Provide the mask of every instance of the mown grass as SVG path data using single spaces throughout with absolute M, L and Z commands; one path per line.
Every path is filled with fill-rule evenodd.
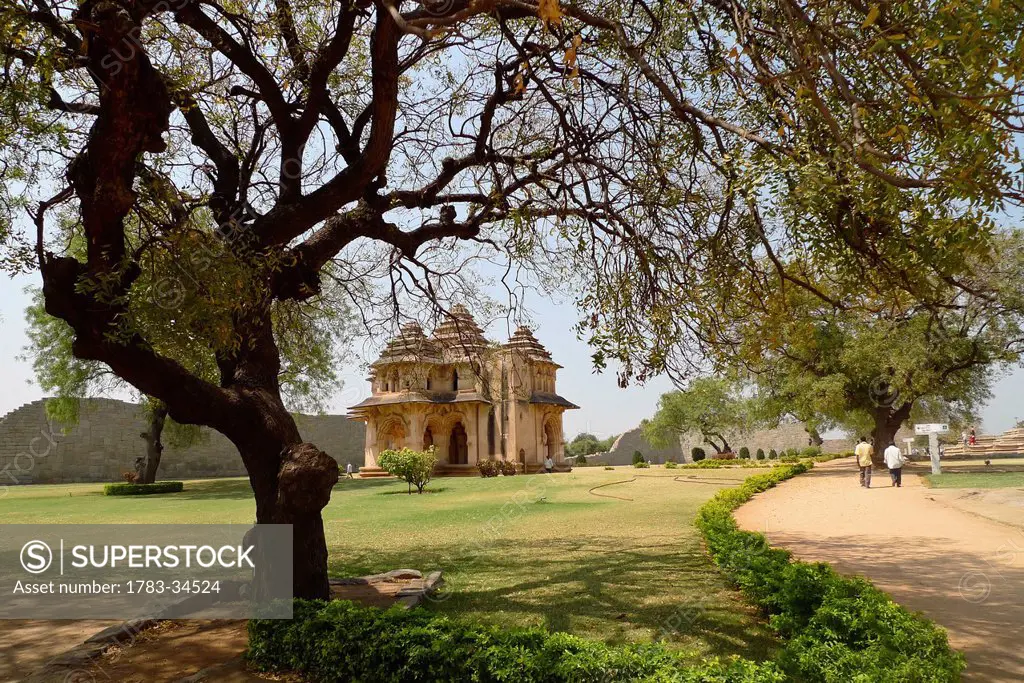
M 1024 472 L 950 472 L 937 475 L 927 474 L 923 476 L 929 486 L 935 488 L 972 488 L 983 489 L 1006 488 L 1017 488 L 1024 487 Z
M 700 659 L 707 656 L 737 654 L 753 659 L 766 659 L 777 645 L 772 635 L 708 560 L 693 522 L 696 509 L 721 488 L 738 484 L 749 471 L 689 471 L 580 468 L 567 475 L 438 479 L 427 488 L 434 493 L 405 495 L 405 484 L 390 480 L 342 480 L 324 512 L 331 575 L 353 576 L 402 567 L 444 571 L 449 586 L 430 607 L 438 611 L 498 625 L 537 626 L 611 643 L 663 641 Z M 6 523 L 250 523 L 254 516 L 254 506 L 246 479 L 190 481 L 182 493 L 131 498 L 104 497 L 98 484 L 9 488 L 0 500 L 0 518 Z M 599 497 L 589 492 L 595 486 L 620 481 L 597 492 L 617 497 Z

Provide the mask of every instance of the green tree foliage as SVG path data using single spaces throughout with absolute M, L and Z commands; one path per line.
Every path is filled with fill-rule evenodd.
M 424 451 L 417 451 L 407 448 L 399 450 L 385 450 L 378 459 L 378 465 L 390 474 L 407 482 L 410 495 L 413 485 L 417 488 L 417 493 L 422 494 L 425 487 L 431 479 L 438 460 L 434 448 L 433 446 Z
M 588 464 L 587 456 L 581 453 L 575 456 L 574 461 L 576 465 L 585 466 Z
M 645 463 L 646 461 L 642 452 L 638 450 L 635 450 L 632 456 L 632 464 L 636 465 L 640 463 Z
M 739 459 L 750 459 L 750 451 L 748 447 L 744 446 L 740 448 L 739 455 Z
M 778 459 L 779 456 L 777 451 L 774 448 L 769 451 L 768 455 L 768 459 L 773 460 Z
M 678 442 L 680 438 L 695 434 L 719 453 L 731 451 L 726 434 L 742 433 L 754 427 L 757 410 L 754 400 L 742 396 L 737 384 L 724 379 L 714 378 L 699 378 L 690 383 L 686 389 L 664 394 L 659 400 L 658 409 L 653 418 L 644 421 L 641 426 L 646 439 L 656 446 L 665 447 Z
M 764 451 L 762 448 L 758 448 L 756 452 L 756 459 L 759 460 L 764 460 L 766 456 Z
M 609 451 L 616 440 L 617 436 L 613 435 L 605 439 L 600 439 L 594 435 L 586 432 L 582 432 L 575 437 L 565 446 L 566 455 L 572 457 L 583 455 L 590 455 Z
M 817 423 L 838 424 L 853 432 L 871 432 L 876 444 L 888 445 L 900 427 L 912 421 L 939 421 L 953 423 L 955 431 L 976 419 L 976 411 L 989 396 L 989 387 L 1000 371 L 1020 362 L 1024 348 L 1024 233 L 1008 232 L 999 237 L 993 260 L 976 263 L 975 274 L 963 281 L 964 288 L 946 286 L 941 305 L 927 306 L 910 299 L 886 305 L 878 298 L 875 307 L 836 309 L 805 289 L 787 286 L 777 306 L 744 306 L 747 313 L 743 324 L 736 327 L 738 353 L 721 358 L 737 360 L 753 373 L 761 396 L 770 396 L 769 402 L 783 410 L 786 401 L 793 401 L 804 412 L 820 416 Z

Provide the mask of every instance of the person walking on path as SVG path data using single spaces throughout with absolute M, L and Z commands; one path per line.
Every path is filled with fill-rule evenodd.
M 870 488 L 872 471 L 872 458 L 874 454 L 874 450 L 872 446 L 868 441 L 867 437 L 861 437 L 860 442 L 856 445 L 855 451 L 860 473 L 860 485 L 866 488 Z
M 546 473 L 553 473 L 554 463 L 551 457 L 549 456 L 545 458 L 544 465 Z
M 902 468 L 905 464 L 906 460 L 900 449 L 892 442 L 884 451 L 883 456 L 891 478 L 892 486 L 898 487 L 902 487 Z

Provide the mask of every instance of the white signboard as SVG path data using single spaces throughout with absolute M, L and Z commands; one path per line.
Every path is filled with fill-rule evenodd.
M 930 424 L 915 424 L 915 434 L 919 435 L 940 434 L 948 433 L 949 429 L 949 425 L 945 423 L 932 423 Z

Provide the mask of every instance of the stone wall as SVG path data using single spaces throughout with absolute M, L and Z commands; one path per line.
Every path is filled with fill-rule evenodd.
M 588 456 L 588 464 L 595 465 L 627 465 L 632 463 L 633 455 L 638 449 L 650 463 L 660 464 L 668 460 L 679 462 L 685 462 L 683 451 L 678 447 L 662 449 L 655 448 L 644 438 L 640 429 L 636 428 L 619 436 L 613 444 L 609 452 Z
M 136 458 L 144 454 L 145 445 L 140 435 L 147 426 L 140 407 L 130 403 L 108 399 L 90 399 L 82 402 L 78 424 L 66 427 L 50 423 L 45 415 L 45 399 L 26 404 L 0 420 L 0 486 L 12 484 L 120 481 L 123 471 L 133 471 Z M 244 476 L 245 471 L 236 449 L 225 437 L 208 429 L 205 438 L 185 450 L 165 447 L 157 479 L 184 479 Z M 342 468 L 350 461 L 356 469 L 362 464 L 364 447 L 364 424 L 338 415 L 298 415 L 297 422 L 303 438 L 321 448 L 337 460 Z
M 679 448 L 655 449 L 643 436 L 641 430 L 637 428 L 623 434 L 613 445 L 609 452 L 588 456 L 588 465 L 631 465 L 634 451 L 640 450 L 649 462 L 657 464 L 670 460 L 680 463 L 691 461 L 691 451 L 694 446 L 701 446 L 709 458 L 713 456 L 715 450 L 695 435 L 680 440 Z M 808 435 L 802 422 L 780 424 L 777 428 L 755 431 L 745 434 L 726 434 L 731 449 L 738 454 L 742 446 L 746 446 L 754 458 L 759 447 L 767 454 L 772 448 L 781 453 L 791 448 L 802 450 L 808 446 Z M 821 447 L 824 453 L 840 453 L 853 450 L 857 438 L 825 439 Z M 914 435 L 912 429 L 903 428 L 897 435 L 896 443 L 903 448 L 903 439 Z

